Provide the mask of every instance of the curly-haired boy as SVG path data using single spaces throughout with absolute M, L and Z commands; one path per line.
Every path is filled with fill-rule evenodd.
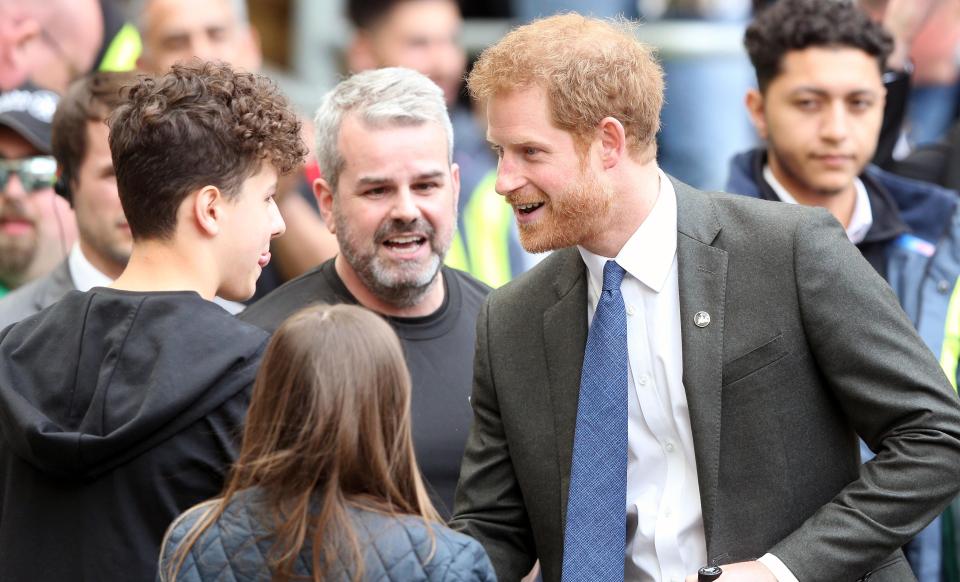
M 261 269 L 269 260 L 269 242 L 285 228 L 273 199 L 278 175 L 300 165 L 306 149 L 299 137 L 299 122 L 275 87 L 262 76 L 235 72 L 225 64 L 180 64 L 160 78 L 144 77 L 127 90 L 126 101 L 111 115 L 109 139 L 120 197 L 134 241 L 127 268 L 111 287 L 72 292 L 53 306 L 0 332 L 0 572 L 10 580 L 153 580 L 161 539 L 168 524 L 183 510 L 218 493 L 233 457 L 252 382 L 268 334 L 235 319 L 210 300 L 216 295 L 232 299 L 249 298 Z

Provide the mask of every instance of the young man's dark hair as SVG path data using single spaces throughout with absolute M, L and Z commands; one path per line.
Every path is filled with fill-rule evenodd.
M 299 135 L 300 121 L 271 81 L 260 75 L 236 72 L 224 63 L 195 61 L 189 65 L 175 64 L 168 74 L 156 78 L 144 77 L 129 90 L 128 104 L 116 110 L 110 120 L 110 146 L 116 170 L 119 193 L 134 239 L 170 237 L 176 224 L 176 210 L 190 191 L 213 184 L 228 198 L 236 196 L 242 183 L 268 163 L 283 175 L 301 164 L 306 151 Z
M 131 72 L 100 72 L 91 74 L 86 82 L 73 84 L 61 100 L 53 117 L 52 153 L 57 161 L 59 176 L 58 192 L 64 195 L 63 188 L 68 189 L 76 185 L 79 169 L 89 149 L 87 126 L 88 122 L 104 122 L 109 116 L 125 99 L 122 89 L 136 81 L 136 75 Z
M 879 69 L 883 71 L 886 60 L 893 48 L 893 39 L 880 24 L 873 22 L 862 10 L 852 9 L 849 0 L 781 0 L 775 4 L 763 10 L 746 30 L 744 44 L 755 70 L 760 91 L 765 93 L 768 83 L 780 73 L 783 57 L 787 52 L 812 47 L 847 47 L 859 49 L 876 58 Z
M 238 301 L 249 297 L 269 257 L 270 240 L 285 230 L 274 200 L 279 174 L 299 164 L 306 149 L 299 137 L 299 125 L 277 90 L 264 78 L 234 71 L 227 66 L 198 64 L 178 67 L 166 77 L 140 79 L 113 121 L 113 163 L 122 180 L 123 203 L 135 235 L 126 268 L 110 286 L 70 292 L 53 305 L 0 332 L 0 571 L 4 580 L 155 580 L 162 536 L 173 519 L 185 509 L 217 494 L 233 461 L 251 387 L 268 334 L 231 316 L 212 301 L 216 295 Z

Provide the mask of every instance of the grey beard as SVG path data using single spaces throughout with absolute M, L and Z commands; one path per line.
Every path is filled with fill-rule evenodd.
M 375 258 L 363 265 L 354 265 L 354 269 L 365 286 L 375 295 L 383 301 L 398 308 L 408 308 L 417 305 L 430 289 L 435 281 L 440 270 L 441 263 L 439 255 L 433 255 L 432 259 L 434 264 L 425 277 L 415 280 L 391 281 L 390 273 L 378 265 Z

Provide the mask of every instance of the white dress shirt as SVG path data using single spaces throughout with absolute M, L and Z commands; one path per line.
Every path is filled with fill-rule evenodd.
M 659 194 L 651 212 L 614 259 L 626 272 L 621 288 L 627 315 L 628 354 L 628 452 L 626 501 L 627 525 L 625 560 L 625 580 L 631 582 L 681 582 L 708 562 L 693 441 L 687 400 L 684 386 L 677 255 L 677 200 L 672 183 L 661 170 Z M 589 273 L 587 316 L 591 323 L 602 288 L 603 268 L 608 259 L 578 247 Z M 789 575 L 789 571 L 774 556 L 767 554 L 762 560 L 772 569 L 779 566 Z
M 105 287 L 112 284 L 113 279 L 100 271 L 86 258 L 81 249 L 79 243 L 75 243 L 72 248 L 68 258 L 68 267 L 71 278 L 77 290 L 85 292 L 94 287 Z
M 849 224 L 845 227 L 845 231 L 850 241 L 855 244 L 862 242 L 873 223 L 872 211 L 866 187 L 859 178 L 854 178 L 854 184 L 856 196 Z M 792 204 L 798 204 L 798 202 L 775 177 L 769 165 L 765 165 L 763 171 L 764 178 L 781 201 Z

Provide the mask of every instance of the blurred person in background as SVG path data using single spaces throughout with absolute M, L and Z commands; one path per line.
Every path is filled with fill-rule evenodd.
M 407 67 L 426 75 L 443 89 L 454 130 L 454 159 L 461 171 L 461 193 L 458 205 L 457 231 L 446 259 L 448 265 L 466 272 L 494 287 L 500 286 L 539 261 L 538 257 L 527 252 L 521 247 L 511 211 L 494 190 L 496 161 L 484 137 L 482 124 L 470 107 L 459 103 L 466 63 L 466 55 L 459 38 L 462 21 L 459 6 L 455 0 L 347 0 L 347 14 L 356 31 L 347 49 L 347 64 L 350 71 L 357 72 L 384 67 Z
M 273 335 L 258 373 L 238 459 L 220 497 L 192 508 L 175 522 L 166 536 L 160 559 L 161 582 L 212 582 L 216 580 L 376 580 L 386 582 L 431 581 L 492 582 L 495 578 L 490 561 L 477 541 L 445 528 L 426 491 L 415 459 L 411 431 L 411 380 L 397 335 L 380 316 L 352 305 L 322 305 L 305 309 L 288 318 Z
M 140 69 L 152 73 L 165 73 L 175 62 L 185 62 L 195 57 L 207 61 L 222 61 L 245 70 L 253 72 L 260 68 L 262 60 L 258 35 L 249 21 L 245 0 L 135 0 L 132 4 L 132 11 L 143 40 L 143 51 L 136 64 Z
M 317 137 L 316 152 L 324 177 L 314 185 L 324 219 L 337 236 L 341 254 L 272 292 L 242 313 L 240 318 L 272 332 L 291 314 L 316 302 L 359 304 L 385 317 L 401 339 L 413 381 L 413 441 L 437 510 L 448 517 L 471 417 L 469 402 L 477 314 L 490 288 L 468 274 L 443 264 L 455 231 L 460 168 L 452 161 L 452 128 L 441 89 L 422 74 L 403 68 L 384 68 L 359 73 L 342 82 L 324 97 L 315 119 Z
M 52 124 L 52 152 L 58 172 L 55 190 L 73 208 L 79 235 L 68 256 L 49 273 L 15 290 L 0 301 L 0 329 L 38 311 L 57 301 L 70 290 L 86 291 L 95 286 L 106 286 L 119 276 L 126 265 L 131 251 L 132 239 L 119 199 L 108 141 L 108 128 L 105 122 L 110 113 L 125 100 L 120 91 L 124 85 L 132 84 L 136 77 L 131 73 L 93 73 L 74 83 L 59 103 Z
M 759 133 L 766 141 L 766 148 L 739 155 L 732 161 L 728 191 L 762 199 L 827 208 L 846 230 L 847 235 L 879 274 L 887 279 L 926 345 L 937 355 L 955 388 L 960 353 L 947 342 L 960 308 L 955 287 L 960 270 L 960 219 L 956 194 L 932 184 L 898 177 L 869 164 L 875 150 L 883 116 L 885 90 L 882 77 L 885 61 L 894 46 L 892 36 L 851 4 L 818 0 L 786 0 L 764 11 L 749 27 L 744 41 L 755 67 L 759 89 L 748 92 L 746 104 Z M 921 582 L 940 582 L 943 559 L 941 521 L 938 517 L 906 547 L 906 556 Z M 866 461 L 875 453 L 864 447 L 861 455 Z
M 91 71 L 121 71 L 133 69 L 141 49 L 140 39 L 135 27 L 125 21 L 122 13 L 112 0 L 0 0 L 0 91 L 12 90 L 29 80 L 40 86 L 62 94 L 72 81 Z
M 67 202 L 56 195 L 53 188 L 56 178 L 56 162 L 51 155 L 51 122 L 59 97 L 51 91 L 26 87 L 0 94 L 0 207 L 0 295 L 48 274 L 65 258 L 76 237 L 76 225 L 74 215 Z
M 143 39 L 143 53 L 137 64 L 144 71 L 157 74 L 165 72 L 173 63 L 196 58 L 208 61 L 222 61 L 251 72 L 260 70 L 262 58 L 257 30 L 249 23 L 246 0 L 133 0 L 132 12 Z M 257 291 L 251 301 L 258 299 L 287 280 L 292 279 L 337 253 L 336 240 L 323 223 L 313 197 L 310 183 L 317 172 L 312 159 L 304 171 L 293 173 L 281 180 L 277 202 L 287 226 L 285 235 L 275 240 L 271 246 L 275 258 L 258 281 Z M 304 138 L 306 143 L 312 144 L 309 122 L 304 119 Z
M 911 52 L 915 46 L 927 42 L 928 31 L 942 25 L 935 22 L 948 7 L 957 3 L 952 0 L 841 0 L 854 3 L 885 28 L 892 37 L 894 45 L 885 65 L 883 80 L 886 91 L 883 120 L 873 161 L 877 166 L 900 173 L 898 159 L 906 155 L 911 146 L 903 137 L 910 128 L 908 113 L 917 113 L 910 103 L 913 97 L 914 64 L 911 60 Z M 776 0 L 753 0 L 755 14 L 774 4 Z M 942 107 L 938 106 L 929 112 L 934 117 L 941 116 Z M 932 93 L 927 94 L 933 102 L 940 98 Z M 927 111 L 919 111 L 920 116 L 927 116 Z
M 955 119 L 960 98 L 960 65 L 957 52 L 960 47 L 960 4 L 954 0 L 859 0 L 860 5 L 873 17 L 884 24 L 897 41 L 887 67 L 894 70 L 906 67 L 910 70 L 911 84 L 904 128 L 911 147 L 933 143 L 943 135 Z

